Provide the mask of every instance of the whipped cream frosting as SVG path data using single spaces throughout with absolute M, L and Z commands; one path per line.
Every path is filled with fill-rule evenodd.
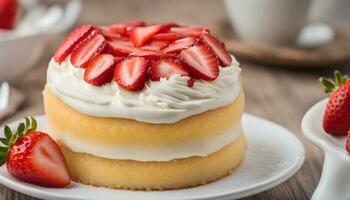
M 47 85 L 54 94 L 69 106 L 78 111 L 87 115 L 102 117 L 111 117 L 126 118 L 149 123 L 174 123 L 182 119 L 213 109 L 227 105 L 235 100 L 240 92 L 239 75 L 241 71 L 239 64 L 233 57 L 232 65 L 224 68 L 220 67 L 220 72 L 218 78 L 213 81 L 196 80 L 192 88 L 187 86 L 188 76 L 174 75 L 168 79 L 163 78 L 159 81 L 147 81 L 144 89 L 136 92 L 130 92 L 120 87 L 115 81 L 101 86 L 94 86 L 87 83 L 83 80 L 84 70 L 73 66 L 70 62 L 70 57 L 68 56 L 65 61 L 60 64 L 56 63 L 53 58 L 50 62 L 47 73 Z
M 63 143 L 68 147 L 75 152 L 86 153 L 100 157 L 112 159 L 128 160 L 147 161 L 168 161 L 181 158 L 186 158 L 194 156 L 207 156 L 219 150 L 229 144 L 238 139 L 242 132 L 241 124 L 239 122 L 233 125 L 228 131 L 216 135 L 211 138 L 207 138 L 198 140 L 192 140 L 171 146 L 153 148 L 142 146 L 124 146 L 100 145 L 85 143 L 78 139 L 74 138 L 68 134 L 57 132 L 59 131 L 50 131 L 50 135 L 57 140 Z

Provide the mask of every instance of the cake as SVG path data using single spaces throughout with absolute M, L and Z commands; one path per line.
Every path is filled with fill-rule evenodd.
M 141 20 L 107 26 L 98 26 L 86 25 L 76 28 L 59 47 L 49 64 L 47 72 L 47 83 L 43 91 L 45 111 L 47 117 L 50 136 L 54 138 L 61 147 L 73 180 L 84 184 L 119 189 L 146 190 L 162 190 L 192 187 L 212 182 L 228 175 L 241 163 L 244 157 L 247 143 L 240 124 L 244 106 L 244 96 L 241 83 L 239 63 L 226 49 L 224 44 L 203 27 L 181 26 L 174 23 L 164 24 L 147 24 Z

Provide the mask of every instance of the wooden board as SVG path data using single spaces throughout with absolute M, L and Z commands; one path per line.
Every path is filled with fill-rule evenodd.
M 218 23 L 216 31 L 223 35 L 227 48 L 236 56 L 241 59 L 258 63 L 282 67 L 306 67 L 310 68 L 325 67 L 335 67 L 350 62 L 350 32 L 343 30 L 336 30 L 335 39 L 329 43 L 315 48 L 300 48 L 293 46 L 279 46 L 271 44 L 252 44 L 239 40 L 233 32 L 232 29 L 227 21 L 222 21 Z

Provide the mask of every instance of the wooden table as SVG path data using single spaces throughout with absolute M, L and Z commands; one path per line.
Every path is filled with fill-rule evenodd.
M 285 69 L 274 66 L 263 66 L 242 61 L 244 86 L 246 97 L 246 112 L 269 119 L 282 125 L 293 131 L 304 144 L 306 151 L 306 159 L 304 164 L 294 177 L 274 188 L 246 199 L 309 199 L 318 183 L 322 168 L 323 154 L 303 137 L 300 126 L 302 116 L 311 105 L 325 96 L 318 82 L 318 77 L 322 75 L 326 76 L 332 74 L 332 69 L 303 69 Z M 213 0 L 134 0 L 106 0 L 102 1 L 94 0 L 84 0 L 84 7 L 78 24 L 108 24 L 121 21 L 136 19 L 143 19 L 154 22 L 162 22 L 175 21 L 180 23 L 206 26 L 214 29 L 218 21 L 227 20 L 226 11 L 221 1 Z M 42 114 L 43 110 L 41 92 L 45 83 L 47 65 L 57 46 L 63 40 L 64 34 L 50 39 L 47 45 L 47 50 L 40 60 L 27 74 L 15 81 L 14 85 L 28 95 L 28 99 L 23 107 L 15 116 L 11 117 L 9 121 L 29 115 Z M 15 199 L 28 200 L 33 198 L 4 187 L 0 187 L 1 199 Z

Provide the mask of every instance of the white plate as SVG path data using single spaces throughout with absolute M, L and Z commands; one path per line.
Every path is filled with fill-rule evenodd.
M 154 200 L 165 199 L 169 200 L 176 199 L 229 199 L 246 197 L 263 191 L 271 188 L 287 180 L 300 168 L 303 163 L 305 155 L 303 146 L 299 140 L 289 131 L 283 127 L 269 121 L 247 114 L 243 116 L 243 127 L 247 137 L 248 145 L 246 156 L 243 162 L 231 175 L 213 183 L 202 186 L 187 189 L 177 190 L 148 192 L 140 191 L 116 190 L 95 187 L 74 183 L 67 188 L 61 189 L 55 189 L 45 188 L 22 182 L 9 175 L 5 166 L 0 168 L 0 183 L 8 187 L 18 191 L 38 198 L 60 200 L 84 200 L 101 199 L 105 200 L 114 199 L 126 199 L 130 200 L 139 199 L 149 199 Z M 37 116 L 40 131 L 46 131 L 46 121 L 45 116 Z

